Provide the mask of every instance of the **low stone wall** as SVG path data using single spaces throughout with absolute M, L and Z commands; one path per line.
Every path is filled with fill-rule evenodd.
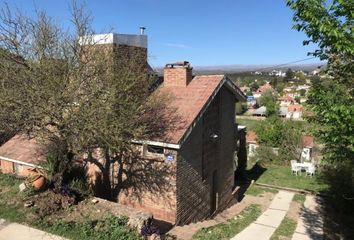
M 112 214 L 118 216 L 125 216 L 129 218 L 129 220 L 128 225 L 132 228 L 138 229 L 139 233 L 142 227 L 147 221 L 149 219 L 153 218 L 152 214 L 147 212 L 143 212 L 133 208 L 117 203 L 113 202 L 103 199 L 95 197 L 91 200 L 99 207 L 101 207 L 105 209 L 109 209 Z

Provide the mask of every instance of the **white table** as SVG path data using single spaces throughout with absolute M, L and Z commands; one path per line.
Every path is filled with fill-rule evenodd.
M 312 164 L 313 163 L 307 162 L 303 162 L 305 163 L 295 163 L 295 166 L 300 168 L 302 170 L 306 170 L 307 171 Z

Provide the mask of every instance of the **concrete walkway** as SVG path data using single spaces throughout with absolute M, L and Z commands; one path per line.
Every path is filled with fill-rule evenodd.
M 47 233 L 33 228 L 16 223 L 11 223 L 7 222 L 2 219 L 0 219 L 0 240 L 65 240 L 65 239 L 58 236 Z
M 304 203 L 304 207 L 302 209 L 300 218 L 299 218 L 295 232 L 291 240 L 316 240 L 323 239 L 323 220 L 319 211 L 319 206 L 316 200 L 316 197 L 311 195 L 307 195 Z
M 288 210 L 293 197 L 294 193 L 280 190 L 275 197 L 269 207 L 255 222 L 251 224 L 241 232 L 230 240 L 248 240 L 252 239 L 257 240 L 269 240 L 270 238 L 285 216 Z

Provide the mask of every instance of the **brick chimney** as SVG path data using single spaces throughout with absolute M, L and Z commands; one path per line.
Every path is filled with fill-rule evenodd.
M 165 86 L 182 86 L 184 87 L 188 85 L 192 79 L 193 78 L 192 73 L 192 67 L 190 67 L 190 63 L 186 61 L 182 61 L 184 62 L 178 62 L 171 64 L 166 64 L 165 68 L 164 69 L 164 82 Z

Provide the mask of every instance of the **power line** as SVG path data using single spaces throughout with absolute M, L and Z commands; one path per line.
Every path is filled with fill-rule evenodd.
M 269 67 L 261 68 L 253 71 L 264 71 L 264 70 L 277 68 L 289 65 L 296 63 L 302 62 L 316 58 L 317 57 L 309 57 L 311 58 L 307 58 L 303 59 L 290 62 L 276 65 Z

